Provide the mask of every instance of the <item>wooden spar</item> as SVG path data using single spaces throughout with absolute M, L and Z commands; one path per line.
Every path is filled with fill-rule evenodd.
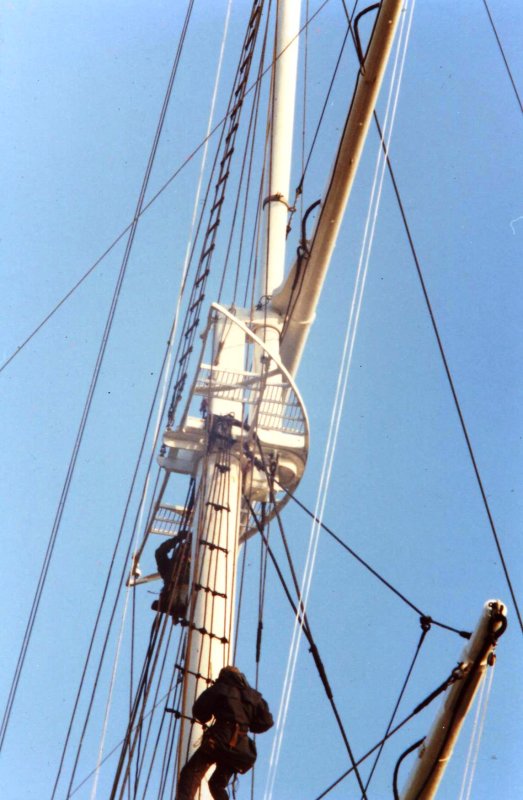
M 506 629 L 506 611 L 503 603 L 498 600 L 487 602 L 474 632 L 461 657 L 458 669 L 460 676 L 447 690 L 443 704 L 434 722 L 430 731 L 418 752 L 417 762 L 413 768 L 404 790 L 401 794 L 401 800 L 430 800 L 435 796 L 451 756 L 461 728 L 488 667 L 492 665 L 493 654 L 499 637 Z
M 286 324 L 280 347 L 281 360 L 292 375 L 296 374 L 314 316 L 358 166 L 372 116 L 385 71 L 402 7 L 402 0 L 384 0 L 378 14 L 373 34 L 357 82 L 353 99 L 345 125 L 331 175 L 322 201 L 321 210 L 313 235 L 306 267 L 306 275 Z M 286 315 L 296 275 L 296 264 L 280 290 L 272 296 L 271 307 L 281 315 Z

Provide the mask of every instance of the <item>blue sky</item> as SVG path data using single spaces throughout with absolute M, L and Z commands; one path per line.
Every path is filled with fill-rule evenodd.
M 522 438 L 521 410 L 523 186 L 522 117 L 482 1 L 417 4 L 391 149 L 391 159 L 469 432 L 516 592 L 521 602 Z M 325 521 L 392 583 L 433 617 L 465 629 L 473 626 L 485 599 L 499 597 L 507 602 L 511 626 L 502 640 L 472 798 L 515 797 L 521 781 L 521 637 L 439 356 L 390 182 L 386 178 Z M 43 2 L 6 3 L 3 14 L 1 55 L 3 231 L 0 239 L 3 362 L 131 221 L 185 11 L 180 4 L 161 2 Z M 5 800 L 26 800 L 50 796 L 83 660 L 174 311 L 198 171 L 195 159 L 144 216 L 140 225 L 5 744 L 1 781 Z M 66 471 L 122 254 L 121 243 L 1 374 L 3 579 L 2 584 L 2 697 L 7 694 Z M 417 618 L 325 536 L 320 537 L 309 617 L 355 751 L 360 754 L 380 739 L 420 633 Z M 314 504 L 378 142 L 372 130 L 298 380 L 312 423 L 311 463 L 297 495 L 312 508 Z M 302 647 L 275 794 L 281 800 L 315 797 L 346 768 L 346 757 L 309 653 Z M 226 2 L 198 0 L 151 183 L 151 193 L 165 182 L 204 136 Z M 343 5 L 331 0 L 310 27 L 309 140 L 343 34 Z M 306 184 L 306 204 L 321 196 L 354 82 L 355 58 L 346 54 Z M 290 611 L 271 575 L 261 687 L 276 709 L 292 624 Z M 459 657 L 462 639 L 432 630 L 401 710 L 405 714 L 446 676 Z M 517 86 L 523 87 L 523 8 L 514 0 L 489 2 Z M 370 798 L 391 797 L 390 778 L 399 753 L 429 729 L 432 709 L 387 747 Z M 302 567 L 310 525 L 306 517 L 289 506 L 284 523 L 297 564 Z M 254 676 L 254 598 L 241 618 L 242 668 Z M 461 743 L 439 797 L 458 797 L 467 742 Z M 79 782 L 94 767 L 99 728 L 90 728 L 76 777 Z M 119 689 L 107 741 L 110 747 L 122 736 L 127 695 Z M 241 0 L 233 4 L 231 37 L 241 37 L 248 5 Z M 150 622 L 150 595 L 136 594 L 143 637 Z M 255 787 L 261 798 L 270 736 L 263 740 Z M 253 543 L 248 558 L 249 584 L 257 597 L 257 549 Z M 331 798 L 351 797 L 357 784 L 347 782 L 331 793 Z M 106 796 L 112 762 L 100 778 L 99 796 Z M 223 67 L 229 79 L 237 57 L 235 44 Z M 88 783 L 74 796 L 90 797 Z M 246 780 L 238 798 L 249 796 Z

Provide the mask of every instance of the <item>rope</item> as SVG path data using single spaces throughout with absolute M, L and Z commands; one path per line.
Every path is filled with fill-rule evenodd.
M 490 668 L 488 678 L 482 682 L 478 699 L 469 748 L 468 750 L 459 800 L 470 800 L 472 785 L 477 765 L 477 761 L 485 722 L 487 709 L 490 697 L 494 675 L 494 671 L 495 661 Z

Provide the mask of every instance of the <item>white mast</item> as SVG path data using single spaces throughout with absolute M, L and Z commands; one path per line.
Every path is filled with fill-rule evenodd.
M 306 269 L 306 281 L 292 305 L 292 310 L 281 345 L 282 362 L 293 375 L 297 372 L 307 337 L 313 321 L 342 220 L 355 177 L 385 71 L 402 7 L 402 0 L 383 0 L 376 21 L 371 40 L 360 71 L 353 99 L 321 206 L 321 211 L 312 237 Z M 272 307 L 282 314 L 286 313 L 295 277 L 295 266 L 278 293 L 272 297 Z
M 266 212 L 266 262 L 260 280 L 261 295 L 270 296 L 282 282 L 284 277 L 286 240 L 288 216 L 288 200 L 291 170 L 299 35 L 301 0 L 294 0 L 290 3 L 279 0 L 277 11 L 276 32 L 274 54 L 275 59 L 271 85 L 271 100 L 269 114 L 270 138 L 268 159 L 269 163 L 268 195 L 263 201 Z
M 212 341 L 211 364 L 200 364 L 181 426 L 164 434 L 165 455 L 158 460 L 168 470 L 196 475 L 199 486 L 192 545 L 191 578 L 193 587 L 183 685 L 182 714 L 178 761 L 181 768 L 194 750 L 202 732 L 199 725 L 189 723 L 194 700 L 232 659 L 237 551 L 241 531 L 243 483 L 247 483 L 253 501 L 270 500 L 266 477 L 251 462 L 246 463 L 243 454 L 246 418 L 264 456 L 277 465 L 277 481 L 293 492 L 304 470 L 308 448 L 308 430 L 306 413 L 288 368 L 295 373 L 328 266 L 383 75 L 403 0 L 384 0 L 364 64 L 314 238 L 307 273 L 314 281 L 301 296 L 280 353 L 280 335 L 286 307 L 285 289 L 275 298 L 276 288 L 281 285 L 284 272 L 300 17 L 300 0 L 279 0 L 269 114 L 270 134 L 267 195 L 264 202 L 265 220 L 264 268 L 259 293 L 274 299 L 260 310 L 237 311 L 235 315 L 214 303 L 204 341 Z M 189 417 L 189 407 L 195 394 L 208 397 L 208 418 Z M 253 372 L 245 371 L 247 349 L 252 353 Z M 209 790 L 204 780 L 200 794 L 201 800 L 210 800 Z
M 239 541 L 243 476 L 241 438 L 245 410 L 242 398 L 230 391 L 220 392 L 217 386 L 221 381 L 241 380 L 245 364 L 246 339 L 243 328 L 223 318 L 215 324 L 209 411 L 208 450 L 201 459 L 197 474 L 200 487 L 192 554 L 192 574 L 193 594 L 184 676 L 179 761 L 181 767 L 195 749 L 202 733 L 199 724 L 190 725 L 187 718 L 191 716 L 194 700 L 232 659 L 237 554 Z M 262 293 L 267 294 L 283 279 L 287 217 L 286 199 L 289 185 L 298 51 L 300 0 L 285 2 L 278 2 L 276 39 L 272 83 L 270 167 L 265 269 L 261 279 Z M 273 355 L 278 353 L 279 330 L 264 317 L 262 324 L 261 338 Z M 201 800 L 210 798 L 208 786 L 204 781 L 200 792 Z M 229 446 L 228 464 L 220 463 L 220 454 Z M 261 370 L 263 353 L 257 347 L 258 361 Z M 238 423 L 234 430 L 230 427 L 230 419 Z M 268 403 L 262 403 L 267 418 Z

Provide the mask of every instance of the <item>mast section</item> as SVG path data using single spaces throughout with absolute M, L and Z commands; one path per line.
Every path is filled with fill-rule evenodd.
M 268 164 L 269 179 L 267 195 L 263 202 L 266 213 L 264 268 L 261 278 L 260 295 L 270 296 L 284 279 L 288 210 L 288 200 L 291 169 L 298 59 L 298 50 L 300 23 L 301 0 L 278 0 L 277 15 L 271 86 L 271 97 L 268 122 L 270 129 Z
M 282 362 L 292 375 L 296 374 L 315 313 L 357 170 L 380 88 L 383 80 L 404 0 L 383 0 L 379 10 L 371 40 L 360 70 L 351 106 L 346 121 L 331 174 L 322 200 L 321 209 L 312 238 L 307 261 L 304 267 L 305 275 L 289 316 L 281 344 Z M 272 309 L 286 315 L 296 276 L 296 264 L 281 289 L 272 297 Z
M 212 360 L 208 374 L 209 404 L 204 436 L 205 448 L 198 465 L 198 493 L 197 522 L 193 536 L 191 577 L 193 586 L 183 684 L 182 717 L 179 745 L 179 767 L 183 765 L 198 746 L 202 727 L 189 723 L 195 698 L 218 676 L 220 669 L 235 660 L 233 646 L 237 560 L 242 521 L 242 499 L 247 468 L 244 457 L 246 415 L 255 436 L 261 426 L 279 430 L 284 422 L 282 400 L 289 392 L 282 389 L 282 372 L 278 369 L 280 328 L 276 320 L 268 320 L 266 313 L 250 310 L 236 313 L 240 324 L 218 313 L 215 309 L 209 320 L 213 330 Z M 279 0 L 271 83 L 269 165 L 268 195 L 264 204 L 267 209 L 264 261 L 260 294 L 269 294 L 283 280 L 287 223 L 287 198 L 289 190 L 301 1 L 297 0 Z M 250 329 L 261 338 L 260 344 L 249 344 L 240 320 L 252 320 L 256 315 L 258 319 Z M 249 346 L 253 356 L 254 378 L 246 373 Z M 208 784 L 203 782 L 200 791 L 200 800 L 210 799 Z M 266 493 L 267 483 L 264 476 L 258 493 Z M 256 397 L 256 409 L 250 408 L 250 397 Z M 251 466 L 250 483 L 252 488 L 254 467 Z

